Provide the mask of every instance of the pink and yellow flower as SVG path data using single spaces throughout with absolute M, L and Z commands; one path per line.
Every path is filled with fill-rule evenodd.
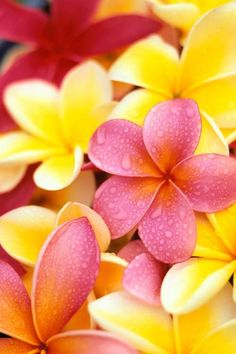
M 158 105 L 150 111 L 145 120 L 143 129 L 139 126 L 127 120 L 110 120 L 98 128 L 91 140 L 89 151 L 89 157 L 94 164 L 102 170 L 116 175 L 107 180 L 97 191 L 95 195 L 94 207 L 104 219 L 110 230 L 113 238 L 117 238 L 122 236 L 133 228 L 138 227 L 140 237 L 147 248 L 154 257 L 166 263 L 175 263 L 185 260 L 190 257 L 194 250 L 196 239 L 196 225 L 193 211 L 212 212 L 221 210 L 235 202 L 236 198 L 236 160 L 227 156 L 216 154 L 209 154 L 193 155 L 198 143 L 201 133 L 201 119 L 197 106 L 192 100 L 176 99 Z
M 236 131 L 236 116 L 235 112 L 236 102 L 236 59 L 235 40 L 232 34 L 236 32 L 236 3 L 229 3 L 206 14 L 194 25 L 189 35 L 181 55 L 172 47 L 163 42 L 159 36 L 152 36 L 129 47 L 112 66 L 110 72 L 110 78 L 116 81 L 129 83 L 141 87 L 123 98 L 111 115 L 111 118 L 126 118 L 141 125 L 147 113 L 157 103 L 176 97 L 191 98 L 198 103 L 202 118 L 202 135 L 197 151 L 201 153 L 210 152 L 228 154 L 228 148 L 222 134 L 223 133 L 229 144 L 235 139 Z

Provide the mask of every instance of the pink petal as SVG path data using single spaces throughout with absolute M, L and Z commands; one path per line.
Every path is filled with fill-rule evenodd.
M 32 177 L 34 171 L 34 167 L 32 166 L 31 166 L 17 187 L 16 187 L 11 191 L 6 193 L 0 194 L 0 215 L 4 214 L 9 211 L 13 209 L 17 208 L 21 206 L 27 205 L 30 201 L 32 197 L 35 187 Z
M 54 231 L 46 242 L 39 256 L 38 262 L 35 270 L 33 282 L 32 301 L 33 313 L 35 325 L 40 339 L 44 341 L 61 330 L 83 303 L 92 289 L 98 272 L 99 264 L 99 250 L 95 236 L 87 218 L 79 218 L 63 224 Z
M 236 202 L 236 158 L 215 154 L 203 154 L 190 157 L 179 164 L 173 169 L 172 173 L 175 183 L 187 197 L 194 210 L 204 212 L 209 212 L 209 213 L 221 210 Z
M 144 123 L 143 134 L 144 142 L 148 151 L 153 159 L 162 171 L 169 172 L 175 164 L 187 157 L 192 155 L 196 148 L 201 134 L 201 120 L 198 108 L 195 102 L 189 99 L 177 99 L 158 104 L 150 111 Z
M 143 142 L 142 133 L 142 128 L 139 126 L 127 120 L 114 119 L 103 124 L 99 127 L 91 138 L 89 150 L 89 157 L 93 164 L 94 164 L 99 168 L 109 173 L 124 176 L 160 176 L 161 174 L 149 156 Z
M 133 178 L 114 176 L 103 183 L 97 191 L 95 195 L 94 208 L 103 218 L 110 230 L 112 238 L 119 238 L 131 230 L 141 219 L 149 207 L 159 186 L 160 182 L 156 179 L 152 178 Z
M 0 321 L 0 332 L 21 340 L 26 342 L 30 344 L 35 344 L 39 343 L 39 342 L 34 329 L 30 304 L 30 299 L 28 294 L 19 276 L 10 265 L 0 260 L 0 314 L 1 312 Z
M 129 242 L 118 252 L 118 256 L 124 259 L 128 262 L 130 262 L 137 256 L 143 253 L 144 253 L 148 252 L 146 248 L 141 240 L 134 240 L 130 242 Z
M 163 278 L 167 270 L 166 265 L 156 260 L 150 253 L 144 253 L 139 255 L 130 262 L 124 273 L 123 281 L 123 285 L 126 291 L 142 300 L 154 305 L 160 304 L 160 290 Z
M 181 262 L 189 258 L 192 254 L 195 246 L 196 238 L 196 227 L 194 214 L 192 209 L 184 195 L 171 183 L 166 182 L 159 190 L 152 205 L 139 224 L 139 235 L 147 248 L 155 258 L 165 263 L 174 263 Z
M 47 15 L 41 11 L 28 7 L 17 4 L 16 1 L 5 0 L 1 0 L 0 9 L 0 37 L 4 39 L 16 42 L 20 42 L 34 44 L 38 45 L 44 43 L 44 35 L 46 30 L 49 23 L 49 19 Z
M 18 274 L 21 278 L 26 272 L 25 269 L 23 267 L 19 262 L 14 259 L 0 246 L 0 260 L 5 262 L 9 264 Z
M 54 24 L 55 30 L 61 43 L 63 43 L 63 39 L 68 42 L 68 38 L 70 38 L 77 35 L 87 28 L 99 2 L 99 0 L 91 0 L 87 1 L 83 0 L 52 0 L 52 19 Z
M 100 21 L 92 25 L 76 39 L 76 46 L 75 51 L 78 55 L 89 56 L 104 54 L 125 46 L 148 35 L 157 31 L 162 27 L 161 22 L 141 15 L 121 15 L 117 16 L 114 16 Z
M 72 331 L 57 335 L 51 338 L 48 343 L 48 347 L 47 354 L 138 354 L 138 352 L 127 343 L 122 341 L 118 338 L 111 334 L 105 332 L 92 330 L 81 330 L 79 331 Z

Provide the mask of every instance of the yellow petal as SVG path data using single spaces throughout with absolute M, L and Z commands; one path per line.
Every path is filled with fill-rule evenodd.
M 232 33 L 236 32 L 236 3 L 230 3 L 213 10 L 209 12 L 198 21 L 192 28 L 186 41 L 184 49 L 181 58 L 180 68 L 181 68 L 179 92 L 185 91 L 184 95 L 186 95 L 186 91 L 203 83 L 230 73 L 236 72 L 236 54 L 235 39 Z
M 235 129 L 231 129 L 221 128 L 221 131 L 223 135 L 224 136 L 227 143 L 229 144 L 233 143 L 236 139 L 236 131 Z
M 89 304 L 89 310 L 92 316 L 101 327 L 117 334 L 131 343 L 139 350 L 145 353 L 152 354 L 168 354 L 174 352 L 172 325 L 171 317 L 159 306 L 154 306 L 140 300 L 125 292 L 116 292 L 103 297 Z
M 197 231 L 197 243 L 193 255 L 199 257 L 210 258 L 219 260 L 228 261 L 232 260 L 233 258 L 229 251 L 216 233 L 213 227 L 205 215 L 206 214 L 195 213 L 196 217 Z
M 80 148 L 78 146 L 73 153 L 51 157 L 50 159 L 44 161 L 37 169 L 34 174 L 34 180 L 37 186 L 44 189 L 49 190 L 59 190 L 64 188 L 70 185 L 75 179 L 78 175 L 80 171 L 83 161 L 83 154 Z
M 0 170 L 0 193 L 4 193 L 8 192 L 17 186 L 18 184 L 22 179 L 25 174 L 26 170 L 26 166 L 19 166 L 15 165 L 13 166 L 3 166 Z
M 210 214 L 208 215 L 209 219 L 215 230 L 217 234 L 221 239 L 232 255 L 236 256 L 236 204 L 232 205 L 232 206 L 214 214 Z
M 126 261 L 112 253 L 101 253 L 101 260 L 99 272 L 94 288 L 95 293 L 96 297 L 101 297 L 108 294 L 112 292 L 118 291 L 123 289 L 122 283 L 123 273 L 127 265 Z
M 96 19 L 100 19 L 106 17 L 119 14 L 139 13 L 143 14 L 147 11 L 147 7 L 146 3 L 142 0 L 113 0 L 112 2 L 109 0 L 101 0 L 98 5 L 98 8 L 96 12 Z
M 80 143 L 81 139 L 84 144 L 85 135 L 87 140 L 91 135 L 88 137 L 92 128 L 95 130 L 101 121 L 95 117 L 91 117 L 93 110 L 102 105 L 108 103 L 112 100 L 112 88 L 106 72 L 99 64 L 94 61 L 89 61 L 84 64 L 78 66 L 72 69 L 66 76 L 62 84 L 60 95 L 60 107 L 64 134 L 67 141 L 70 145 L 74 143 Z
M 149 89 L 170 98 L 175 87 L 178 64 L 178 53 L 173 47 L 167 44 L 158 36 L 151 36 L 129 47 L 118 59 L 112 66 L 110 70 L 110 76 L 112 80 L 126 82 L 138 86 Z
M 177 338 L 179 352 L 184 353 L 192 353 L 199 343 L 213 330 L 231 320 L 236 317 L 236 305 L 233 300 L 232 295 L 232 287 L 229 283 L 222 290 L 205 305 L 194 311 L 188 314 L 179 316 L 174 316 L 174 321 L 175 331 Z M 208 351 L 208 354 L 215 353 L 215 351 Z M 229 353 L 223 350 L 222 354 L 225 353 Z
M 14 258 L 23 263 L 31 266 L 35 264 L 39 252 L 47 237 L 53 229 L 55 221 L 56 215 L 55 213 L 48 209 L 35 206 L 25 206 L 13 210 L 0 217 L 0 243 L 7 252 Z
M 65 152 L 63 148 L 53 146 L 48 144 L 44 141 L 37 138 L 32 137 L 24 132 L 13 132 L 0 136 L 0 164 L 9 164 L 9 163 L 17 165 L 22 164 L 29 164 L 38 162 L 49 157 L 53 154 L 61 153 Z
M 50 143 L 52 142 L 61 145 L 62 143 L 60 120 L 58 108 L 58 100 L 59 96 L 58 89 L 53 84 L 40 80 L 26 80 L 26 81 L 11 84 L 5 91 L 4 100 L 8 110 L 17 123 L 23 130 L 36 137 L 44 139 Z
M 206 303 L 225 286 L 236 268 L 236 261 L 229 262 L 207 259 L 193 258 L 185 262 L 173 266 L 166 275 L 162 284 L 161 293 L 162 304 L 168 312 L 175 314 L 183 314 L 192 311 Z
M 108 247 L 110 242 L 110 232 L 107 226 L 99 214 L 98 214 L 93 210 L 87 206 L 77 202 L 68 202 L 59 212 L 57 216 L 56 225 L 57 226 L 65 222 L 78 218 L 82 217 L 86 217 L 89 221 L 96 236 L 101 251 L 105 251 Z
M 143 125 L 143 122 L 147 114 L 152 108 L 153 106 L 166 99 L 165 97 L 154 92 L 144 89 L 138 89 L 133 91 L 125 96 L 116 106 L 110 114 L 109 119 L 114 119 L 119 118 L 126 119 L 140 125 Z
M 149 1 L 154 4 L 153 9 L 156 15 L 163 20 L 168 23 L 184 31 L 188 31 L 200 15 L 200 12 L 198 6 L 196 4 L 184 2 L 180 3 L 168 4 L 162 4 L 162 2 L 155 0 Z
M 57 211 L 70 200 L 71 201 L 77 201 L 86 205 L 90 206 L 92 203 L 96 189 L 96 182 L 94 174 L 92 171 L 82 171 L 79 175 L 74 182 L 64 189 L 59 191 L 48 191 L 37 188 L 34 195 L 32 203 L 38 205 Z
M 222 134 L 213 119 L 205 113 L 206 112 L 201 111 L 202 125 L 202 132 L 198 146 L 196 150 L 197 155 L 198 154 L 205 153 L 216 153 L 226 155 L 230 154 L 229 153 L 228 146 Z

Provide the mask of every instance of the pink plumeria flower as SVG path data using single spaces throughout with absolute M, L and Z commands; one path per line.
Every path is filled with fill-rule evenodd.
M 175 263 L 183 261 L 189 258 L 193 252 L 196 240 L 196 228 L 194 210 L 209 213 L 223 209 L 236 201 L 236 160 L 227 156 L 216 154 L 209 154 L 193 155 L 198 143 L 201 133 L 201 120 L 197 105 L 194 101 L 187 99 L 176 99 L 159 104 L 152 109 L 147 116 L 143 128 L 129 121 L 117 119 L 108 121 L 98 128 L 90 141 L 89 156 L 92 162 L 99 168 L 109 173 L 116 175 L 107 180 L 97 191 L 95 196 L 94 207 L 104 219 L 110 230 L 113 238 L 119 238 L 137 225 L 140 237 L 147 248 L 155 258 L 166 263 Z

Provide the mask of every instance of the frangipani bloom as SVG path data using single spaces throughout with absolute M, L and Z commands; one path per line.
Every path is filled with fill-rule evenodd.
M 162 285 L 161 295 L 163 304 L 167 310 L 173 313 L 186 313 L 200 306 L 205 303 L 221 290 L 232 276 L 234 280 L 233 297 L 236 302 L 236 286 L 235 282 L 236 260 L 236 205 L 209 216 L 212 222 L 212 226 L 203 216 L 197 218 L 197 222 L 199 230 L 196 249 L 194 253 L 196 257 L 172 267 L 167 274 Z
M 91 161 L 99 168 L 105 171 L 116 175 L 107 180 L 95 193 L 94 209 L 102 216 L 109 228 L 114 239 L 122 236 L 137 225 L 140 237 L 147 248 L 154 257 L 166 263 L 175 263 L 185 260 L 190 257 L 195 247 L 196 235 L 196 228 L 193 210 L 205 212 L 213 212 L 224 208 L 236 201 L 236 160 L 227 156 L 215 154 L 204 154 L 193 156 L 201 134 L 201 120 L 197 106 L 192 100 L 178 99 L 159 104 L 150 111 L 145 120 L 143 129 L 139 126 L 127 120 L 114 119 L 105 123 L 97 129 L 90 142 L 89 155 Z
M 149 2 L 153 4 L 153 9 L 157 16 L 175 27 L 179 28 L 183 33 L 187 33 L 191 28 L 196 21 L 201 16 L 208 11 L 226 3 L 230 2 L 230 0 L 186 0 L 149 0 Z
M 108 295 L 89 304 L 90 313 L 98 324 L 103 328 L 119 335 L 123 338 L 128 340 L 143 354 L 215 354 L 235 354 L 236 342 L 236 306 L 232 299 L 232 290 L 230 285 L 228 285 L 206 305 L 193 312 L 186 315 L 172 317 L 160 306 L 154 306 L 146 303 L 125 292 L 119 292 Z
M 9 170 L 8 184 L 12 183 L 12 187 L 16 185 L 22 175 L 17 176 L 17 171 L 23 167 L 33 163 L 42 162 L 36 169 L 34 173 L 34 180 L 37 186 L 47 190 L 57 190 L 65 188 L 73 182 L 79 174 L 82 166 L 90 137 L 97 127 L 104 121 L 111 110 L 112 86 L 104 69 L 94 61 L 90 61 L 73 69 L 65 76 L 60 90 L 50 83 L 39 80 L 30 80 L 12 84 L 5 91 L 5 103 L 12 116 L 21 129 L 16 131 L 4 134 L 0 138 L 0 171 Z
M 49 15 L 40 10 L 31 8 L 17 4 L 13 1 L 7 0 L 1 0 L 0 19 L 0 37 L 9 40 L 31 45 L 32 49 L 27 53 L 18 58 L 0 78 L 0 98 L 6 85 L 14 81 L 29 78 L 36 78 L 45 79 L 53 82 L 59 84 L 68 70 L 85 59 L 92 56 L 108 53 L 113 50 L 129 44 L 147 35 L 156 31 L 160 28 L 160 22 L 138 14 L 118 15 L 95 22 L 92 19 L 99 4 L 99 0 L 53 0 L 51 3 L 51 14 Z M 0 129 L 1 131 L 14 127 L 0 99 L 0 105 L 1 118 Z
M 63 354 L 74 354 L 115 353 L 134 354 L 135 350 L 113 337 L 104 333 L 93 331 L 68 331 L 60 333 L 66 324 L 86 299 L 95 281 L 99 264 L 99 250 L 94 233 L 87 219 L 81 218 L 61 225 L 49 237 L 40 253 L 34 273 L 32 293 L 30 298 L 18 274 L 6 263 L 0 261 L 0 308 L 1 312 L 0 325 L 0 331 L 14 338 L 0 338 L 0 349 L 2 354 Z
M 236 32 L 236 3 L 230 3 L 206 14 L 192 28 L 180 57 L 176 50 L 162 41 L 159 36 L 152 36 L 129 47 L 126 51 L 113 65 L 110 72 L 110 77 L 114 80 L 129 83 L 141 87 L 128 95 L 121 101 L 111 114 L 111 118 L 126 118 L 141 125 L 147 113 L 156 103 L 175 97 L 192 98 L 198 103 L 202 118 L 202 134 L 197 152 L 211 152 L 228 154 L 228 149 L 218 127 L 227 139 L 228 143 L 234 140 L 236 133 L 236 52 L 235 39 L 232 34 Z

